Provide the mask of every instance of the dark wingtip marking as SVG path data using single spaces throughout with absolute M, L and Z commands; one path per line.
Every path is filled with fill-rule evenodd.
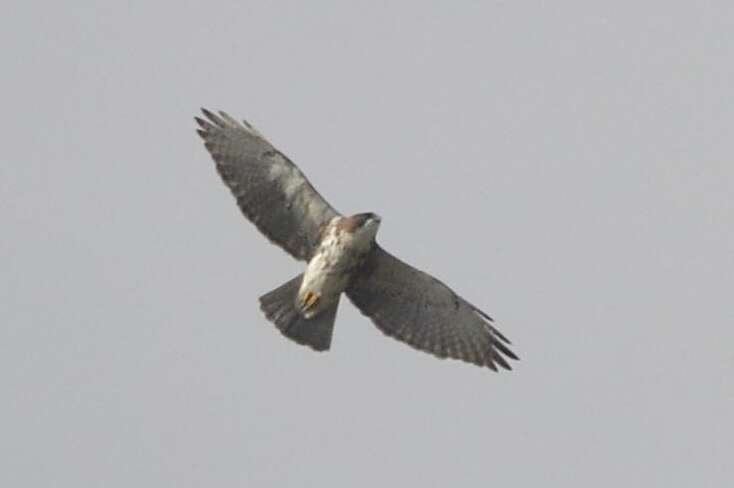
M 491 324 L 495 322 L 491 317 L 484 312 L 474 307 L 475 312 L 488 322 L 487 326 L 493 335 L 495 335 L 498 339 L 506 344 L 511 345 L 511 341 L 505 336 L 496 328 Z
M 510 358 L 515 360 L 519 360 L 519 357 L 505 345 L 499 342 L 495 342 L 495 347 L 506 356 Z
M 201 138 L 206 140 L 207 138 L 208 133 L 204 130 L 200 129 L 197 129 L 196 131 Z
M 475 311 L 488 321 L 490 322 L 494 322 L 494 319 L 490 316 L 481 310 L 476 308 L 474 308 Z
M 205 120 L 197 116 L 194 117 L 194 118 L 197 124 L 203 129 L 208 129 L 213 128 L 211 124 Z
M 508 363 L 496 350 L 492 349 L 492 354 L 494 362 L 495 361 L 502 367 L 507 370 L 511 370 L 512 369 L 510 365 Z
M 492 327 L 492 331 L 500 340 L 508 345 L 512 344 L 510 340 L 506 337 L 498 330 L 496 328 Z
M 217 126 L 221 128 L 225 126 L 222 120 L 215 114 L 205 108 L 201 108 L 202 113 L 212 122 Z

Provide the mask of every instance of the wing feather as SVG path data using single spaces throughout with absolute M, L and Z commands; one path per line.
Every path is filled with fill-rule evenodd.
M 346 291 L 347 295 L 363 314 L 371 318 L 381 331 L 420 350 L 431 353 L 441 358 L 449 357 L 497 370 L 497 365 L 505 369 L 512 369 L 506 358 L 519 359 L 507 346 L 509 342 L 492 324 L 492 318 L 466 301 L 437 279 L 407 264 L 375 245 L 367 259 L 362 272 L 353 279 Z
M 255 129 L 248 122 L 239 122 L 224 112 L 214 113 L 202 108 L 205 118 L 194 117 L 200 127 L 197 131 L 214 161 L 218 172 L 235 197 L 242 212 L 272 242 L 278 245 L 297 259 L 308 261 L 317 245 L 322 227 L 339 214 L 331 206 L 315 189 L 295 164 L 273 146 Z

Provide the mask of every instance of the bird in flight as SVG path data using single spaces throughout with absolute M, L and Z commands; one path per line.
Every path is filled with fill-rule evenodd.
M 224 112 L 213 113 L 202 108 L 204 118 L 196 117 L 198 132 L 215 163 L 217 171 L 234 196 L 241 211 L 267 238 L 297 259 L 307 263 L 304 272 L 260 298 L 260 306 L 266 317 L 289 339 L 318 351 L 327 351 L 330 346 L 337 310 L 342 293 L 385 334 L 441 358 L 453 358 L 497 371 L 497 366 L 510 370 L 508 359 L 519 359 L 509 348 L 510 341 L 494 327 L 491 317 L 458 295 L 438 279 L 405 263 L 384 250 L 375 240 L 381 217 L 371 212 L 345 216 L 340 214 L 318 193 L 298 167 L 272 145 L 248 122 L 236 120 Z

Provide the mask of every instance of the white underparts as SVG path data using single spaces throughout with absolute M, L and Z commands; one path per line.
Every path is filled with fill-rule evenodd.
M 297 305 L 306 318 L 313 317 L 333 303 L 345 289 L 350 277 L 350 273 L 368 250 L 377 230 L 377 225 L 359 229 L 352 233 L 342 230 L 336 225 L 341 217 L 335 217 L 327 226 L 318 249 L 306 268 L 297 299 Z M 316 304 L 310 307 L 306 306 L 306 298 L 310 292 L 319 296 Z

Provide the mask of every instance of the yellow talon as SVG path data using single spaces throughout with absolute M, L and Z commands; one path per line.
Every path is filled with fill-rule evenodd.
M 317 294 L 311 291 L 307 291 L 304 296 L 303 303 L 305 311 L 308 311 L 316 307 L 320 300 L 320 295 Z

